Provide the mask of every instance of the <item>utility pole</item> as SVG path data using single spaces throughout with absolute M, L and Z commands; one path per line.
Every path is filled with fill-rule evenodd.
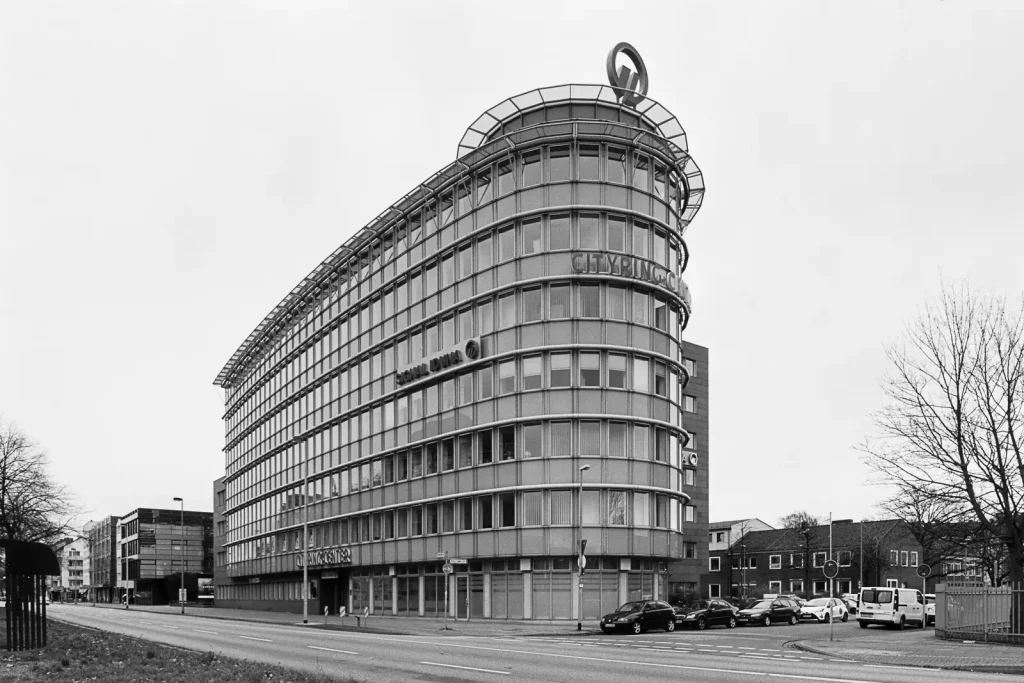
M 309 485 L 308 481 L 309 467 L 309 439 L 301 439 L 301 445 L 304 465 L 303 490 L 304 515 L 303 522 L 303 624 L 308 624 L 308 597 L 309 591 L 308 568 L 308 557 L 309 535 L 308 527 L 309 509 Z
M 830 510 L 829 517 L 829 560 L 833 560 L 833 535 L 832 514 Z M 830 598 L 834 597 L 834 579 L 829 577 L 829 596 Z
M 864 580 L 864 560 L 863 539 L 863 535 L 865 520 L 862 519 L 860 523 L 860 550 L 859 573 L 859 578 L 858 593 L 863 586 Z
M 582 631 L 583 599 L 583 575 L 585 569 L 583 531 L 583 481 L 584 473 L 590 469 L 590 465 L 584 465 L 579 468 L 578 523 L 579 538 L 577 546 L 580 552 L 578 564 L 580 571 L 579 577 L 578 602 L 578 619 L 577 630 Z

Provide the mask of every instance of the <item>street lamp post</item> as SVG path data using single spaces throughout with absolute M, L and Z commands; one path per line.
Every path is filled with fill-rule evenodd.
M 309 508 L 309 484 L 308 480 L 309 470 L 309 440 L 302 438 L 301 443 L 304 464 L 303 487 L 303 507 L 304 511 L 303 524 L 303 624 L 308 624 L 308 598 L 309 591 L 308 562 L 309 532 L 308 528 Z
M 580 566 L 579 596 L 578 603 L 578 619 L 577 630 L 582 630 L 582 617 L 583 609 L 582 605 L 583 597 L 583 577 L 584 567 L 582 563 L 583 553 L 583 501 L 582 497 L 583 489 L 583 477 L 585 472 L 590 469 L 590 465 L 584 465 L 579 468 L 579 485 L 578 518 L 579 540 L 577 547 L 579 548 Z
M 185 564 L 185 553 L 184 549 L 185 543 L 185 539 L 183 515 L 183 498 L 178 497 L 174 497 L 174 501 L 179 502 L 181 506 L 181 514 L 180 518 L 181 530 L 181 581 L 179 589 L 179 600 L 181 607 L 181 614 L 185 615 L 185 601 L 182 592 L 185 588 L 184 582 Z

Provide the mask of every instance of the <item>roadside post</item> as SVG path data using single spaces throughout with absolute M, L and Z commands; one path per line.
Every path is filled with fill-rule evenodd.
M 826 561 L 823 567 L 823 573 L 825 577 L 829 579 L 831 585 L 831 580 L 837 576 L 839 567 L 837 561 L 829 559 L 831 560 Z M 834 641 L 834 619 L 832 613 L 832 607 L 830 603 L 827 607 L 828 611 L 830 630 L 830 642 Z M 835 598 L 830 597 L 829 602 Z
M 917 570 L 917 574 L 922 578 L 922 595 L 926 594 L 926 584 L 927 578 L 930 574 L 930 565 L 922 563 L 918 566 Z
M 444 563 L 442 569 L 444 575 L 445 585 L 445 610 L 444 629 L 445 631 L 449 630 L 447 625 L 448 621 L 449 603 L 449 588 L 450 576 L 453 571 L 452 565 L 448 559 L 448 551 L 441 551 L 436 554 L 436 557 L 440 559 L 444 559 Z

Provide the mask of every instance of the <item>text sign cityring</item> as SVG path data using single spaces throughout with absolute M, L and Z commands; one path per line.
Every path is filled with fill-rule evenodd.
M 395 374 L 396 386 L 402 386 L 422 380 L 451 372 L 464 362 L 477 360 L 483 354 L 479 336 L 458 343 L 435 354 L 424 361 L 398 368 Z
M 609 52 L 606 62 L 607 73 L 609 81 L 623 105 L 635 108 L 647 95 L 649 87 L 648 74 L 644 63 L 637 50 L 627 42 L 620 42 Z M 635 72 L 626 66 L 622 66 L 616 71 L 616 58 L 620 53 L 624 54 L 633 64 Z
M 327 565 L 334 564 L 351 564 L 351 549 L 347 547 L 344 548 L 338 548 L 308 552 L 309 562 L 309 566 Z M 301 553 L 296 556 L 296 567 L 303 567 L 303 556 Z
M 597 251 L 598 252 L 571 252 L 571 264 L 573 272 L 577 274 L 607 274 L 641 280 L 665 289 L 682 298 L 686 304 L 690 306 L 690 295 L 688 287 L 683 280 L 672 271 L 654 262 L 628 255 Z

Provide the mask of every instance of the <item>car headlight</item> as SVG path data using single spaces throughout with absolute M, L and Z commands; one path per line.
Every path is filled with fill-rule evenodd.
M 616 619 L 617 624 L 618 623 L 627 623 L 632 620 L 631 619 L 630 617 L 623 617 L 621 618 Z
M 683 618 L 688 619 L 695 619 L 697 615 L 695 614 L 688 614 Z

